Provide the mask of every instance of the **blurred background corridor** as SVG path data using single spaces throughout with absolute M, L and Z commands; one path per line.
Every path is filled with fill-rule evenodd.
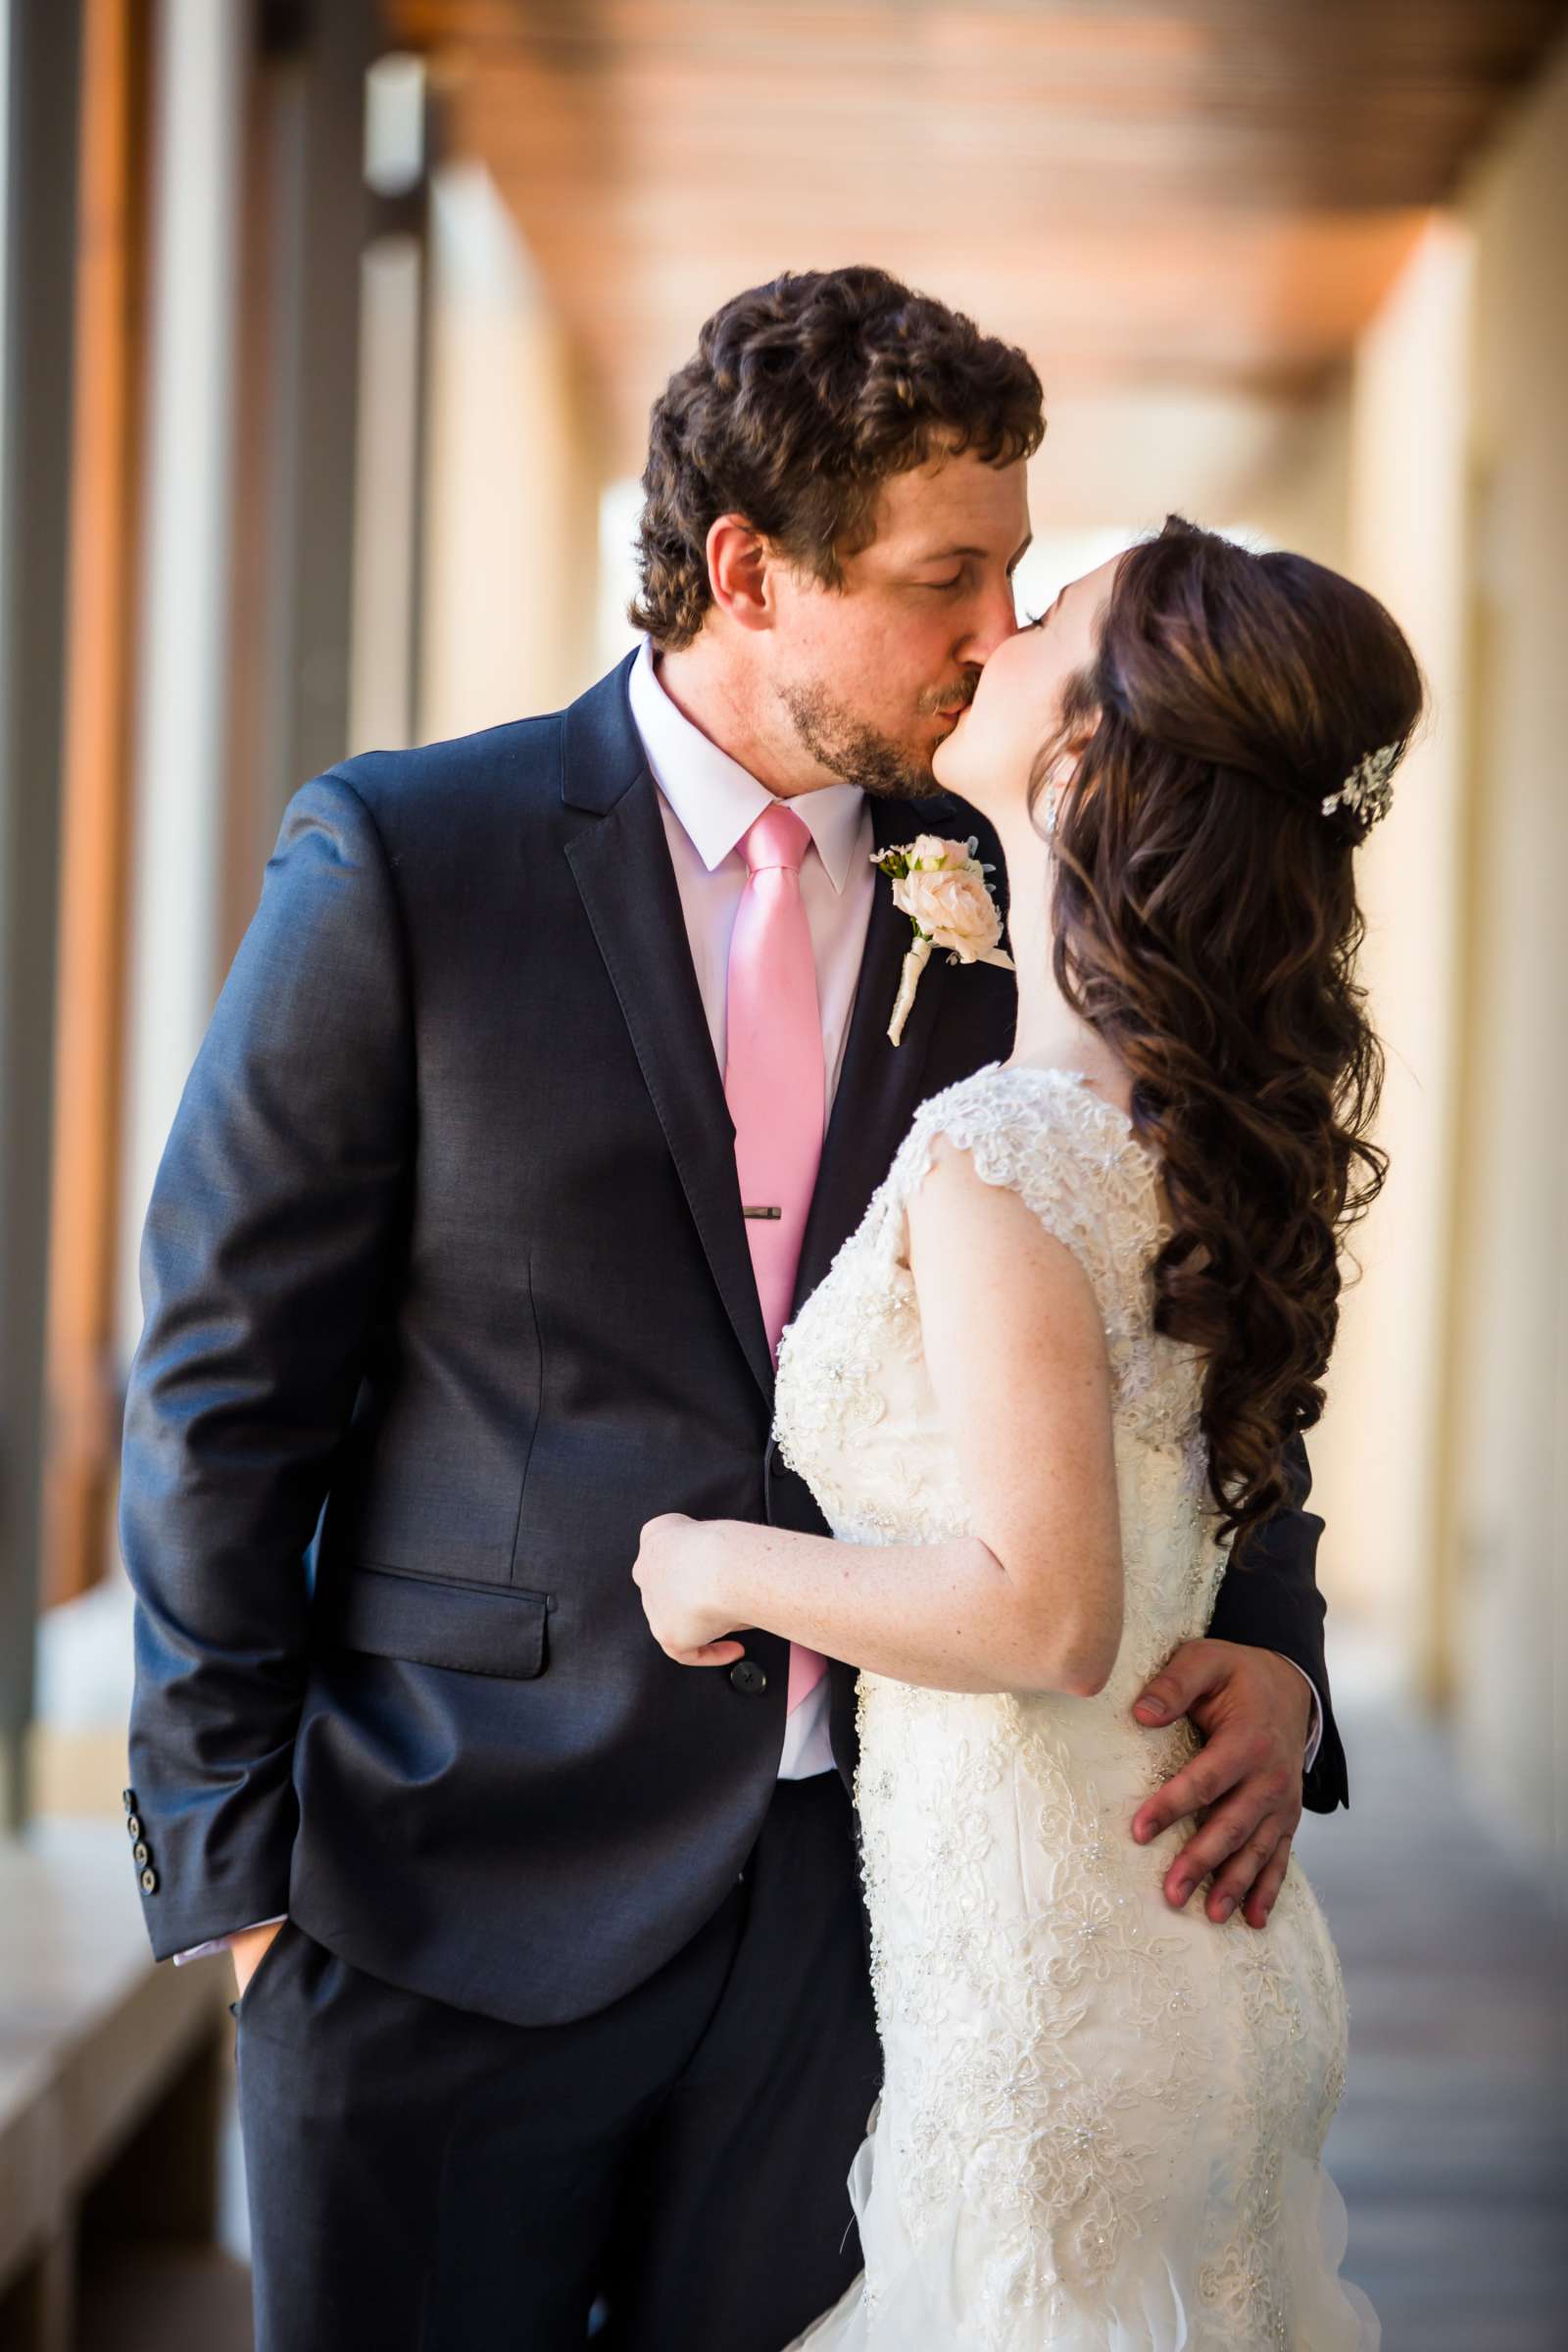
M 1435 714 L 1362 860 L 1373 1006 L 1391 1055 L 1381 1134 L 1394 1173 L 1366 1229 L 1312 1463 L 1353 1806 L 1301 1838 L 1345 1956 L 1357 2044 L 1330 2157 L 1352 2211 L 1348 2270 L 1381 2307 L 1387 2352 L 1549 2352 L 1568 2341 L 1564 2123 L 1568 1879 L 1568 7 L 1559 0 L 0 0 L 0 2350 L 248 2344 L 243 2197 L 232 2127 L 228 1960 L 153 1969 L 122 1833 L 131 1606 L 113 1533 L 122 1383 L 140 1326 L 135 1246 L 163 1140 L 291 792 L 351 752 L 437 739 L 561 705 L 634 643 L 625 615 L 648 406 L 721 300 L 783 270 L 876 262 L 1026 348 L 1045 381 L 1049 431 L 1030 477 L 1035 542 L 1018 580 L 1026 610 L 1171 512 L 1344 568 L 1390 603 L 1427 669 Z

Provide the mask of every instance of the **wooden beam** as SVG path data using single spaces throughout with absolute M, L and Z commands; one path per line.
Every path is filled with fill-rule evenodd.
M 959 305 L 1029 349 L 1049 380 L 1168 381 L 1237 391 L 1308 385 L 1341 364 L 1406 255 L 1416 223 L 1451 191 L 1462 166 L 1568 16 L 1562 0 L 1189 0 L 1173 8 L 987 0 L 844 6 L 805 0 L 384 0 L 393 36 L 428 50 L 458 150 L 485 160 L 508 200 L 564 317 L 590 357 L 622 466 L 638 464 L 648 404 L 719 300 L 781 270 L 870 259 Z
M 69 590 L 47 1356 L 48 1426 L 44 1468 L 43 1598 L 46 1606 L 76 1594 L 102 1575 L 121 1414 L 112 1345 L 130 762 L 129 751 L 144 220 L 146 13 L 136 0 L 84 0 L 75 287 L 76 365 L 72 433 Z

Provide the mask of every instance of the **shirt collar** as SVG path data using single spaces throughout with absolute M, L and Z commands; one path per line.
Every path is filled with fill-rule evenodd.
M 774 796 L 682 713 L 659 682 L 652 641 L 645 637 L 627 681 L 631 714 L 656 783 L 710 872 L 736 850 L 752 824 L 771 804 Z M 860 838 L 865 794 L 860 787 L 843 782 L 796 795 L 788 804 L 808 826 L 836 893 L 844 890 Z

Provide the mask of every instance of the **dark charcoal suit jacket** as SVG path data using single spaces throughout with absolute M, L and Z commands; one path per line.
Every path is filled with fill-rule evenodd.
M 764 1689 L 675 1666 L 652 1642 L 630 1575 L 643 1521 L 667 1509 L 826 1531 L 808 1492 L 769 1448 L 772 1374 L 738 1196 L 731 1124 L 704 1015 L 653 782 L 629 716 L 624 664 L 565 711 L 416 751 L 361 757 L 304 786 L 288 808 L 260 901 L 188 1082 L 155 1186 L 140 1262 L 146 1322 L 128 1385 L 121 1523 L 138 1608 L 129 1804 L 139 1823 L 145 1913 L 158 1956 L 285 1909 L 317 1939 L 385 1980 L 520 2024 L 590 2014 L 652 1973 L 710 1916 L 757 1837 L 782 1748 L 787 1645 L 750 1635 Z M 799 1302 L 857 1225 L 920 1100 L 1010 1051 L 1014 992 L 1005 972 L 932 960 L 898 1051 L 885 1038 L 908 925 L 879 890 L 799 1272 Z M 1258 1565 L 1226 1577 L 1212 1631 L 1283 1650 L 1327 1690 L 1313 1563 L 1320 1521 L 1298 1510 L 1280 1517 Z M 872 802 L 878 844 L 934 828 L 995 839 L 962 803 Z M 853 1669 L 833 1667 L 832 1729 L 840 1769 L 853 1771 Z M 1344 1760 L 1330 1720 L 1307 1800 L 1327 1810 L 1344 1796 Z

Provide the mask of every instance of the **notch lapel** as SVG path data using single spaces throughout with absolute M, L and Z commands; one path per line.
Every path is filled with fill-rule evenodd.
M 913 937 L 908 917 L 895 906 L 890 881 L 878 874 L 846 1046 L 801 1253 L 792 1311 L 799 1311 L 862 1215 L 871 1196 L 886 1174 L 925 1091 L 923 1081 L 933 1025 L 944 990 L 948 958 L 938 951 L 926 963 L 899 1047 L 887 1037 L 905 956 Z M 945 796 L 916 803 L 870 796 L 873 835 L 876 851 L 940 828 L 956 813 L 957 804 Z
M 563 739 L 563 794 L 569 805 L 594 809 L 599 821 L 574 835 L 565 852 L 717 1288 L 748 1362 L 767 1398 L 773 1395 L 773 1369 L 742 1212 L 731 1119 L 699 988 L 655 782 L 647 767 L 625 699 L 627 663 L 567 711 Z

